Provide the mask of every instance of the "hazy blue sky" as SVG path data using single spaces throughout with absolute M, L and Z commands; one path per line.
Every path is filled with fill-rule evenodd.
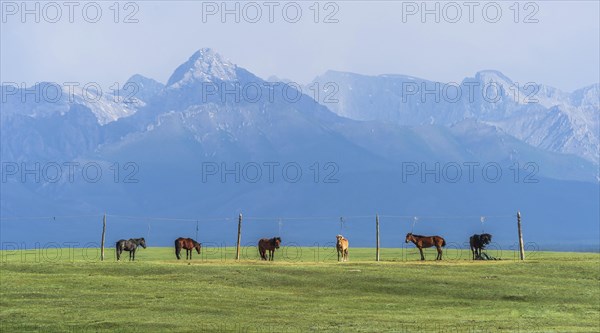
M 473 23 L 469 22 L 469 7 L 458 1 L 462 14 L 456 23 L 448 23 L 456 18 L 456 7 L 440 1 L 440 23 L 436 23 L 434 14 L 429 14 L 423 24 L 420 14 L 407 15 L 422 2 L 365 1 L 337 1 L 325 8 L 325 2 L 320 2 L 319 23 L 315 23 L 313 1 L 301 2 L 302 14 L 297 23 L 287 23 L 295 17 L 295 7 L 284 1 L 274 8 L 273 23 L 269 22 L 269 7 L 261 1 L 256 2 L 263 12 L 257 23 L 245 22 L 254 18 L 256 9 L 247 6 L 245 17 L 242 1 L 240 23 L 236 23 L 232 14 L 222 24 L 220 15 L 204 16 L 214 3 L 160 1 L 138 2 L 127 8 L 121 3 L 119 23 L 114 23 L 113 1 L 99 3 L 103 13 L 97 23 L 86 23 L 81 12 L 85 2 L 74 8 L 74 23 L 69 22 L 68 7 L 61 7 L 62 14 L 57 23 L 45 22 L 55 17 L 55 8 L 40 6 L 40 22 L 36 24 L 34 14 L 28 14 L 23 24 L 20 14 L 11 15 L 14 3 L 19 7 L 21 2 L 2 1 L 1 50 L 1 81 L 26 82 L 27 86 L 39 81 L 66 82 L 98 82 L 105 86 L 117 81 L 123 82 L 136 72 L 165 83 L 178 64 L 183 62 L 196 50 L 203 47 L 211 47 L 233 62 L 264 78 L 274 75 L 304 83 L 329 69 L 368 74 L 398 73 L 445 82 L 459 81 L 483 69 L 498 69 L 516 81 L 544 83 L 570 91 L 599 81 L 600 10 L 598 1 L 537 1 L 525 9 L 525 1 L 519 4 L 519 23 L 515 23 L 513 2 L 475 2 Z M 135 16 L 139 23 L 122 23 L 126 15 L 137 8 Z M 338 23 L 323 23 L 325 16 L 335 10 Z M 490 23 L 496 16 L 496 3 L 503 10 L 496 23 Z M 527 15 L 536 11 L 529 19 L 537 19 L 538 23 L 523 23 Z M 88 19 L 94 19 L 94 7 L 88 7 Z M 288 15 L 284 17 L 281 9 L 287 4 Z M 427 2 L 428 8 L 434 8 L 436 2 Z M 230 9 L 236 5 L 229 2 Z

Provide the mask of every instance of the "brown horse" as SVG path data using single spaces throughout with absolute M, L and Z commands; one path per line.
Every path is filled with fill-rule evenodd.
M 273 261 L 274 259 L 274 255 L 275 249 L 279 249 L 281 242 L 281 238 L 279 237 L 269 239 L 265 238 L 259 240 L 258 245 L 259 254 L 262 260 L 266 260 Z M 266 253 L 267 249 L 269 253 L 268 259 Z
M 193 249 L 197 249 L 196 250 L 199 255 L 201 251 L 201 244 L 190 238 L 183 238 L 181 237 L 175 240 L 175 253 L 178 260 L 181 259 L 181 258 L 180 254 L 183 247 L 186 251 L 186 261 L 189 257 L 190 261 L 192 258 Z
M 425 260 L 422 248 L 428 248 L 434 246 L 436 247 L 438 254 L 435 260 L 442 260 L 442 247 L 446 245 L 444 238 L 437 236 L 427 236 L 413 235 L 411 232 L 406 235 L 405 243 L 412 241 L 418 248 L 420 252 L 421 256 L 421 260 Z
M 348 240 L 341 235 L 337 235 L 336 238 L 337 239 L 336 246 L 337 251 L 338 255 L 338 261 L 340 261 L 340 254 L 341 256 L 341 260 L 344 261 L 348 261 L 348 257 L 349 251 L 348 253 L 349 248 L 349 244 Z

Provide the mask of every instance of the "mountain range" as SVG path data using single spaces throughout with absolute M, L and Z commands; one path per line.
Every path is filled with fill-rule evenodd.
M 176 68 L 165 85 L 136 73 L 119 89 L 91 98 L 88 90 L 63 88 L 58 100 L 35 99 L 22 88 L 2 86 L 1 134 L 2 192 L 0 207 L 3 217 L 101 215 L 104 211 L 123 218 L 114 218 L 108 233 L 109 241 L 139 233 L 148 234 L 155 244 L 168 245 L 173 237 L 194 232 L 190 223 L 152 220 L 158 216 L 196 218 L 235 217 L 241 211 L 247 217 L 247 240 L 278 233 L 289 242 L 301 244 L 327 243 L 333 235 L 341 231 L 359 246 L 371 246 L 374 214 L 382 213 L 382 227 L 388 234 L 381 239 L 384 246 L 397 246 L 406 230 L 441 233 L 461 244 L 466 236 L 483 228 L 494 233 L 499 244 L 511 247 L 515 239 L 514 213 L 523 211 L 526 239 L 544 248 L 597 249 L 599 244 L 599 84 L 568 93 L 537 83 L 515 83 L 500 72 L 485 70 L 458 83 L 442 83 L 400 75 L 369 76 L 330 70 L 304 86 L 272 77 L 266 81 L 227 60 L 211 49 L 201 49 Z M 98 217 L 77 219 L 60 218 L 49 225 L 44 219 L 2 221 L 0 238 L 5 241 L 97 240 Z M 223 222 L 202 222 L 200 241 L 232 244 L 235 226 Z M 54 181 L 43 167 L 75 163 L 75 180 L 64 177 Z M 80 176 L 90 162 L 103 173 L 97 182 Z M 40 83 L 26 91 L 50 91 L 49 83 Z M 317 219 L 321 216 L 347 217 L 340 230 L 339 218 Z M 417 224 L 405 216 L 420 216 Z M 42 173 L 39 182 L 31 173 Z M 34 170 L 22 177 L 26 167 Z

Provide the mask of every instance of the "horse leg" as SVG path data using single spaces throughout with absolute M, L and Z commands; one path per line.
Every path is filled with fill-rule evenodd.
M 340 250 L 339 249 L 337 250 L 338 262 L 340 261 Z
M 420 254 L 421 256 L 421 260 L 424 261 L 425 259 L 422 248 L 419 247 Z

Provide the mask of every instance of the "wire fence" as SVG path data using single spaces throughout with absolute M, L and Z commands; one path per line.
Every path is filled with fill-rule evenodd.
M 59 244 L 75 243 L 101 246 L 102 220 L 106 218 L 105 244 L 113 244 L 120 239 L 145 237 L 153 246 L 171 246 L 173 240 L 179 237 L 193 238 L 203 243 L 224 246 L 237 246 L 236 231 L 239 222 L 241 229 L 241 245 L 249 246 L 261 238 L 281 237 L 286 245 L 292 244 L 306 246 L 335 246 L 335 236 L 339 234 L 349 239 L 355 247 L 378 247 L 380 240 L 382 247 L 402 247 L 405 233 L 447 235 L 455 247 L 468 247 L 468 237 L 474 233 L 482 233 L 490 231 L 513 244 L 516 237 L 515 226 L 516 214 L 464 215 L 420 215 L 368 214 L 339 216 L 244 216 L 240 222 L 240 216 L 206 217 L 177 217 L 111 214 L 84 214 L 80 215 L 61 215 L 0 217 L 2 232 L 0 236 L 3 244 L 7 242 L 18 243 L 20 247 L 26 248 L 36 242 L 55 242 Z M 376 219 L 380 225 L 376 231 Z M 23 227 L 22 222 L 27 222 L 27 227 Z

